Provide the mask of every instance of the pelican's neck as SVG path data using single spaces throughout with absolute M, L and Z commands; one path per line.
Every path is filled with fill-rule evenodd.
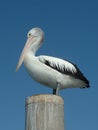
M 36 53 L 39 48 L 41 47 L 43 39 L 42 37 L 37 37 L 34 43 L 33 42 L 29 49 L 27 53 L 28 56 L 28 54 L 34 56 L 35 56 Z

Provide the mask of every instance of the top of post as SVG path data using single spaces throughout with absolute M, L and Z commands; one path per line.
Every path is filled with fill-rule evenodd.
M 54 103 L 63 104 L 64 102 L 62 97 L 56 95 L 48 94 L 38 94 L 40 95 L 36 95 L 28 97 L 27 97 L 25 105 L 29 105 L 28 104 L 41 102 L 42 104 L 42 102 L 45 103 Z

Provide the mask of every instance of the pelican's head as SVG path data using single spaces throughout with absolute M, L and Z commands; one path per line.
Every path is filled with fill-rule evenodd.
M 43 42 L 44 36 L 44 32 L 39 28 L 34 28 L 30 30 L 27 35 L 27 40 L 22 52 L 19 59 L 16 69 L 17 72 L 18 70 L 22 64 L 24 60 L 26 54 L 30 48 L 31 48 L 32 44 L 36 44 L 36 45 L 39 49 L 39 45 L 40 47 L 42 42 Z

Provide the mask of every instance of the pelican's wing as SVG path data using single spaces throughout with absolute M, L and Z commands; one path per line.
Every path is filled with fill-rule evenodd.
M 48 56 L 40 56 L 39 59 L 39 61 L 48 66 L 52 68 L 53 69 L 54 69 L 59 72 L 63 74 L 69 75 L 74 77 L 75 78 L 82 80 L 88 84 L 89 84 L 89 82 L 80 71 L 76 65 L 68 61 L 60 59 L 61 58 L 57 58 Z

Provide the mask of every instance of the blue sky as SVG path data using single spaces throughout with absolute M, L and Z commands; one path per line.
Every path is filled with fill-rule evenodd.
M 16 0 L 18 1 L 8 0 L 10 1 L 0 0 L 0 46 L 0 60 L 1 58 L 0 67 L 0 100 L 0 129 L 5 130 L 5 129 L 12 130 L 24 130 L 25 126 L 25 101 L 26 97 L 36 94 L 45 93 L 52 93 L 52 90 L 37 83 L 30 78 L 24 68 L 24 66 L 21 67 L 17 74 L 15 71 L 15 68 L 20 54 L 22 50 L 25 43 L 27 37 L 27 33 L 31 28 L 35 27 L 39 27 L 43 29 L 45 33 L 45 40 L 42 48 L 38 51 L 37 55 L 41 54 L 55 56 L 60 58 L 67 59 L 78 65 L 80 69 L 88 79 L 90 83 L 91 88 L 87 89 L 69 89 L 60 91 L 60 95 L 64 98 L 65 105 L 64 109 L 65 115 L 65 124 L 66 130 L 98 130 L 98 73 L 97 69 L 98 65 L 98 10 L 98 4 L 97 0 L 56 0 L 52 1 L 40 0 Z

